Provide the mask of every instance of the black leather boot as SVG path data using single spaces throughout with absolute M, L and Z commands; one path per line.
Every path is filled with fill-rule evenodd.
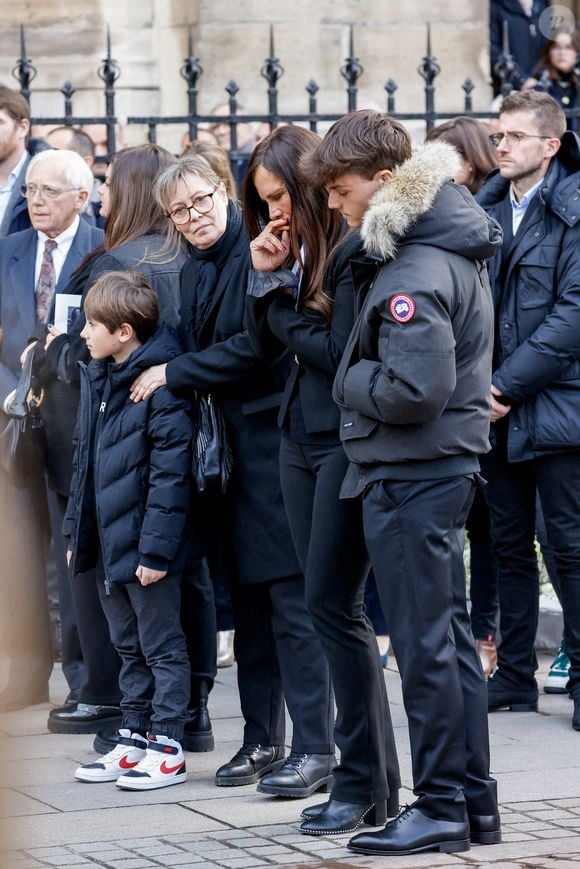
M 244 744 L 229 762 L 219 768 L 216 773 L 215 780 L 216 786 L 223 786 L 230 787 L 256 783 L 262 776 L 279 768 L 284 763 L 284 746 L 267 746 L 259 744 Z
M 184 750 L 192 752 L 205 752 L 212 751 L 215 745 L 211 722 L 207 706 L 207 700 L 201 699 L 198 707 L 188 710 L 188 719 L 185 725 L 183 736 L 181 743 Z
M 399 790 L 398 788 L 391 791 L 386 803 L 386 818 L 393 818 L 397 816 L 399 812 Z M 301 813 L 301 817 L 305 819 L 309 819 L 317 817 L 330 801 L 329 801 L 305 808 Z
M 303 834 L 316 836 L 335 835 L 353 832 L 364 822 L 373 826 L 382 826 L 386 820 L 386 806 L 384 802 L 376 804 L 365 805 L 343 802 L 336 800 L 330 799 L 316 817 L 304 821 L 299 829 Z

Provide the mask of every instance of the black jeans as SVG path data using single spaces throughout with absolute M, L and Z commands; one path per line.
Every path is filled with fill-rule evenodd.
M 112 583 L 110 594 L 106 594 L 102 573 L 97 579 L 102 606 L 108 621 L 112 640 L 121 658 L 119 681 L 122 697 L 123 726 L 135 732 L 163 735 L 178 741 L 182 738 L 189 698 L 189 684 L 190 676 L 185 637 L 180 624 L 180 595 L 181 573 L 174 573 L 144 588 L 138 581 L 126 584 Z
M 369 485 L 363 498 L 363 515 L 365 536 L 381 599 L 388 615 L 391 640 L 401 675 L 404 705 L 408 717 L 414 788 L 421 808 L 431 817 L 459 821 L 465 819 L 466 803 L 469 814 L 494 814 L 497 810 L 495 781 L 490 778 L 486 685 L 474 644 L 467 610 L 463 550 L 464 524 L 473 497 L 474 481 L 470 476 L 417 482 L 382 480 Z
M 364 610 L 364 591 L 369 565 L 363 534 L 360 500 L 339 501 L 339 491 L 349 463 L 341 446 L 331 447 L 296 444 L 283 436 L 280 455 L 282 492 L 297 556 L 305 575 L 307 605 L 330 666 L 337 707 L 335 738 L 341 752 L 341 760 L 334 773 L 333 799 L 364 804 L 385 800 L 390 790 L 400 786 L 400 775 L 387 695 L 374 632 Z
M 558 575 L 564 619 L 564 634 L 571 663 L 570 674 L 570 688 L 580 685 L 580 452 L 554 454 L 519 463 L 509 463 L 506 458 L 505 439 L 500 437 L 496 448 L 484 458 L 482 465 L 488 483 L 484 491 L 491 511 L 493 543 L 498 562 L 501 642 L 498 652 L 498 669 L 505 679 L 518 687 L 534 688 L 537 665 L 534 644 L 538 620 L 538 568 L 534 542 L 536 527 L 536 488 L 540 496 L 546 532 Z
M 187 650 L 190 666 L 190 708 L 199 707 L 202 700 L 206 700 L 213 686 L 216 674 L 216 612 L 214 600 L 213 585 L 205 558 L 188 564 L 183 573 L 181 588 L 181 621 L 187 644 Z

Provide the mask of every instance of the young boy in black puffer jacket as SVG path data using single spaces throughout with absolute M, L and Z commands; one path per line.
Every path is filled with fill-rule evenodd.
M 113 642 L 122 660 L 119 680 L 123 718 L 115 748 L 95 762 L 77 768 L 75 778 L 89 782 L 115 781 L 121 789 L 148 790 L 186 781 L 186 769 L 181 743 L 189 696 L 190 677 L 185 638 L 180 623 L 180 586 L 183 566 L 190 553 L 186 551 L 186 522 L 189 508 L 192 428 L 187 403 L 163 388 L 136 405 L 129 397 L 131 384 L 142 370 L 167 361 L 182 352 L 176 337 L 165 325 L 158 326 L 157 296 L 137 271 L 103 273 L 88 292 L 84 307 L 87 322 L 82 332 L 93 361 L 81 367 L 81 394 L 74 473 L 63 533 L 69 538 L 68 557 L 72 577 L 97 565 L 99 592 Z

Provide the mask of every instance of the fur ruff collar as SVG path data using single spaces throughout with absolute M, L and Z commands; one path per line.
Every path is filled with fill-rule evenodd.
M 420 217 L 430 209 L 442 185 L 456 175 L 461 165 L 461 159 L 455 148 L 445 142 L 435 142 L 423 145 L 416 149 L 411 157 L 394 170 L 392 179 L 381 186 L 371 199 L 361 227 L 361 232 L 366 252 L 385 260 L 395 258 L 397 251 L 397 242 L 404 237 Z

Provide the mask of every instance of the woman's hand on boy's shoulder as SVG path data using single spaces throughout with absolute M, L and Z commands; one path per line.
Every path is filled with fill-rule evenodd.
M 139 565 L 136 571 L 136 574 L 142 586 L 146 586 L 154 583 L 160 580 L 166 576 L 167 571 L 161 571 Z
M 161 387 L 166 385 L 166 371 L 167 363 L 149 367 L 139 375 L 132 384 L 130 394 L 130 399 L 136 403 L 142 400 L 146 399 Z

